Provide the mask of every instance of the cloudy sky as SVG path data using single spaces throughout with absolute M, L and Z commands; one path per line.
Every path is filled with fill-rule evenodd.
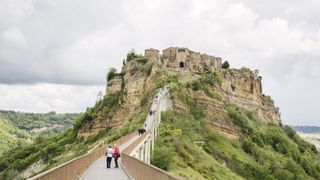
M 320 105 L 320 16 L 320 1 L 316 0 L 267 0 L 263 1 L 249 0 L 139 0 L 132 1 L 118 0 L 112 1 L 108 0 L 0 0 L 0 109 L 10 109 L 22 111 L 44 112 L 48 111 L 69 112 L 77 112 L 84 111 L 86 107 L 94 104 L 99 90 L 104 90 L 106 72 L 108 68 L 113 67 L 120 69 L 123 59 L 128 51 L 134 48 L 138 53 L 142 53 L 145 48 L 153 47 L 161 50 L 170 46 L 180 46 L 222 57 L 230 62 L 232 66 L 237 67 L 247 66 L 253 69 L 259 69 L 263 78 L 264 92 L 272 96 L 281 110 L 283 122 L 287 124 L 320 125 L 320 116 L 318 112 Z

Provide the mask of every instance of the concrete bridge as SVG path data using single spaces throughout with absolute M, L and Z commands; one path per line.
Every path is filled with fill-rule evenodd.
M 125 180 L 129 179 L 144 180 L 159 180 L 180 179 L 150 164 L 150 161 L 152 153 L 161 121 L 161 112 L 170 109 L 172 106 L 170 98 L 169 90 L 167 87 L 159 90 L 158 94 L 155 97 L 150 109 L 153 113 L 148 115 L 144 123 L 146 131 L 143 135 L 138 135 L 138 133 L 134 132 L 110 144 L 111 145 L 118 143 L 121 154 L 119 168 L 113 168 L 113 164 L 111 164 L 111 169 L 106 169 L 106 159 L 104 156 L 105 150 L 108 145 L 91 153 L 70 161 L 55 168 L 31 178 L 30 180 L 47 179 L 67 180 L 71 179 L 94 180 L 102 180 L 106 179 L 115 180 Z

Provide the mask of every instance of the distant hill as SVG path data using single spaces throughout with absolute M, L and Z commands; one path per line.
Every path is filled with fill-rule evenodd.
M 6 119 L 0 116 L 0 125 L 1 123 L 0 130 L 0 156 L 5 151 L 9 150 L 10 148 L 23 146 L 27 144 L 32 142 L 32 135 L 26 131 L 22 130 L 21 130 L 13 125 Z
M 56 112 L 42 113 L 30 113 L 1 110 L 0 111 L 0 147 L 0 156 L 4 152 L 12 148 L 18 147 L 22 147 L 26 145 L 31 143 L 36 137 L 40 135 L 45 136 L 51 136 L 59 133 L 71 127 L 74 122 L 75 122 L 75 118 L 80 114 L 76 113 L 72 113 L 58 114 Z
M 291 126 L 294 130 L 302 133 L 313 134 L 320 134 L 320 127 L 314 126 Z

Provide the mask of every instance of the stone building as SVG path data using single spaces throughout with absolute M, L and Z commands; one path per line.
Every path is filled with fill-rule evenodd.
M 157 61 L 161 61 L 164 65 L 164 67 L 169 68 L 173 68 L 177 69 L 194 71 L 209 70 L 217 69 L 221 68 L 221 64 L 222 60 L 221 58 L 205 54 L 201 54 L 200 52 L 196 52 L 192 51 L 187 48 L 175 47 L 171 47 L 164 49 L 162 52 L 162 56 L 160 55 L 158 50 L 152 48 L 148 49 L 145 50 L 145 56 L 147 59 Z
M 159 50 L 152 48 L 148 48 L 150 49 L 145 49 L 145 58 L 146 58 L 153 61 L 160 61 L 160 57 Z

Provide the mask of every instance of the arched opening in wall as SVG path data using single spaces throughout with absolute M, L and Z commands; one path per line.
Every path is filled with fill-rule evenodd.
M 184 68 L 184 62 L 180 62 L 180 68 Z

